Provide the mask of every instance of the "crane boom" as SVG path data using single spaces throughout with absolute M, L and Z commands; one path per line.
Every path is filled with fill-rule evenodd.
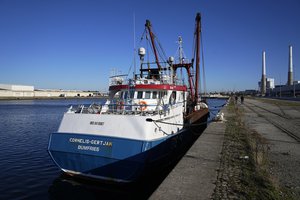
M 154 35 L 152 31 L 152 29 L 151 22 L 148 20 L 146 20 L 146 24 L 145 25 L 148 30 L 150 36 L 151 42 L 153 49 L 155 57 L 155 60 L 159 71 L 161 70 L 161 66 L 160 65 L 158 56 L 156 48 L 154 39 Z

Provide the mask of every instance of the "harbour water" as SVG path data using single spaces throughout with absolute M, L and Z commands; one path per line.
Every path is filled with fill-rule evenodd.
M 58 100 L 20 100 L 0 101 L 0 167 L 1 171 L 0 176 L 0 199 L 79 199 L 83 198 L 88 199 L 98 199 L 98 197 L 117 197 L 123 194 L 126 189 L 109 185 L 98 184 L 87 181 L 80 181 L 64 176 L 53 162 L 48 154 L 47 150 L 49 134 L 57 130 L 64 113 L 70 105 L 89 104 L 94 102 L 99 103 L 103 103 L 104 99 L 60 99 Z M 211 115 L 210 120 L 220 110 L 225 101 L 224 99 L 208 99 Z M 155 181 L 152 186 L 147 188 L 155 187 Z

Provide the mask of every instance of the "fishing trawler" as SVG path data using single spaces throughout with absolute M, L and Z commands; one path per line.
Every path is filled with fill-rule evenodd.
M 186 62 L 182 56 L 175 62 L 173 56 L 163 63 L 159 58 L 156 37 L 152 30 L 152 26 L 149 20 L 146 21 L 145 28 L 146 37 L 151 45 L 155 58 L 154 67 L 144 60 L 146 53 L 145 48 L 139 48 L 138 53 L 140 57 L 140 74 L 134 74 L 132 78 L 120 75 L 110 76 L 109 89 L 109 97 L 104 105 L 93 104 L 88 106 L 70 107 L 64 115 L 57 132 L 50 134 L 48 152 L 55 163 L 60 169 L 69 174 L 118 182 L 129 182 L 137 180 L 145 171 L 153 166 L 157 166 L 184 144 L 190 133 L 188 129 L 202 128 L 206 127 L 209 112 L 207 104 L 200 101 L 199 92 L 200 64 L 200 46 L 201 18 L 199 12 L 196 17 L 195 44 L 195 51 L 196 59 L 192 59 L 192 62 Z M 178 68 L 187 70 L 188 85 L 177 78 Z

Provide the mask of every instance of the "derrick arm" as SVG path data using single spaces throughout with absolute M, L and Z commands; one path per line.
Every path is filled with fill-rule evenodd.
M 160 65 L 158 56 L 157 51 L 154 40 L 154 36 L 155 37 L 152 31 L 152 29 L 151 22 L 148 20 L 146 20 L 146 24 L 145 25 L 149 32 L 150 37 L 152 46 L 153 48 L 154 53 L 157 66 L 158 66 L 158 70 L 160 71 L 161 70 L 161 66 Z

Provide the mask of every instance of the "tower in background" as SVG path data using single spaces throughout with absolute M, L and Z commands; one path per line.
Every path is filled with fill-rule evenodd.
M 293 64 L 292 51 L 292 47 L 290 44 L 289 49 L 289 63 L 288 78 L 287 85 L 293 85 Z
M 261 86 L 261 95 L 264 96 L 265 96 L 266 92 L 266 64 L 265 51 L 263 51 L 262 56 L 262 71 Z

